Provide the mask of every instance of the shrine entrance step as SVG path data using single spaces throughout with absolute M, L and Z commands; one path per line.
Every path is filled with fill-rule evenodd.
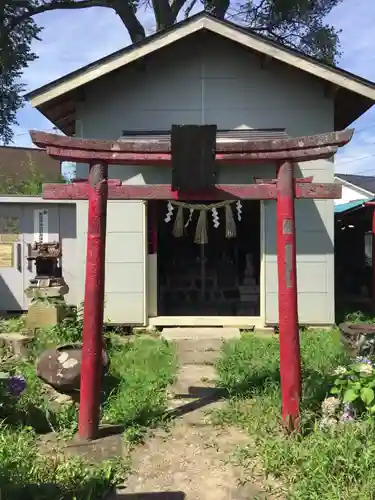
M 224 328 L 216 327 L 218 328 L 184 327 L 175 328 L 171 328 L 163 328 L 161 336 L 167 340 L 180 340 L 189 339 L 194 340 L 213 339 L 224 340 L 232 338 L 240 338 L 240 329 L 236 328 Z

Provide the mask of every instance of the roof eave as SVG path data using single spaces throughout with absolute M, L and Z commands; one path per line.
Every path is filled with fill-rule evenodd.
M 364 194 L 365 195 L 369 195 L 370 197 L 374 197 L 375 195 L 375 193 L 370 191 L 351 182 L 350 182 L 347 180 L 340 177 L 340 173 L 336 173 L 335 176 L 340 182 L 348 187 L 353 188 L 358 191 Z
M 117 69 L 163 48 L 196 32 L 204 29 L 210 31 L 250 49 L 269 56 L 284 63 L 298 68 L 318 78 L 325 80 L 338 88 L 337 96 L 343 96 L 335 104 L 335 130 L 345 128 L 374 104 L 375 100 L 375 84 L 339 69 L 328 66 L 302 54 L 298 54 L 294 51 L 276 44 L 257 35 L 248 32 L 227 22 L 220 21 L 205 14 L 201 14 L 161 32 L 155 34 L 140 43 L 117 52 L 81 69 L 74 72 L 26 95 L 32 106 L 40 110 L 47 118 L 52 119 L 42 110 L 47 103 L 51 104 L 54 100 L 80 88 L 92 81 Z M 353 104 L 348 107 L 348 96 Z M 341 106 L 340 101 L 346 104 Z M 341 111 L 336 114 L 336 109 Z

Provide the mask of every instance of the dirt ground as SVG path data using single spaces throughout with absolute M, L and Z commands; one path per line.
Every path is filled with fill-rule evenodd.
M 233 463 L 233 454 L 239 446 L 249 444 L 249 437 L 243 432 L 235 428 L 220 429 L 211 425 L 206 413 L 222 403 L 214 386 L 215 371 L 212 364 L 220 349 L 221 341 L 217 339 L 198 341 L 180 339 L 178 343 L 180 369 L 177 382 L 170 390 L 170 410 L 176 412 L 176 418 L 168 431 L 158 431 L 146 440 L 145 444 L 134 449 L 132 453 L 132 473 L 126 484 L 126 488 L 118 490 L 116 498 L 126 500 L 273 500 L 281 496 L 271 492 L 261 476 L 253 476 L 249 481 L 249 473 Z

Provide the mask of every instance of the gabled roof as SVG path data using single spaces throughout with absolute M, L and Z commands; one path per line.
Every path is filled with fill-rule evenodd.
M 67 133 L 71 133 L 74 126 L 75 104 L 79 98 L 79 91 L 85 85 L 121 67 L 125 66 L 166 47 L 195 33 L 204 31 L 212 33 L 239 44 L 268 58 L 274 59 L 308 73 L 326 82 L 334 92 L 335 108 L 335 129 L 338 130 L 346 127 L 372 106 L 375 101 L 375 84 L 339 68 L 323 63 L 292 49 L 283 46 L 257 34 L 227 21 L 220 20 L 206 13 L 199 13 L 165 30 L 156 33 L 138 43 L 131 45 L 65 76 L 30 93 L 26 96 L 34 107 L 38 109 L 49 119 L 62 130 Z
M 368 176 L 352 174 L 342 174 L 338 173 L 334 176 L 346 184 L 349 184 L 362 190 L 367 192 L 371 196 L 375 196 L 375 176 Z

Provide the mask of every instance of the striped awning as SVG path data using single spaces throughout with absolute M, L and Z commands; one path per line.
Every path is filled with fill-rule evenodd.
M 362 199 L 360 200 L 356 200 L 349 202 L 341 204 L 335 205 L 335 214 L 342 214 L 356 210 L 362 208 L 367 201 L 374 201 L 371 199 L 372 200 L 366 199 Z

